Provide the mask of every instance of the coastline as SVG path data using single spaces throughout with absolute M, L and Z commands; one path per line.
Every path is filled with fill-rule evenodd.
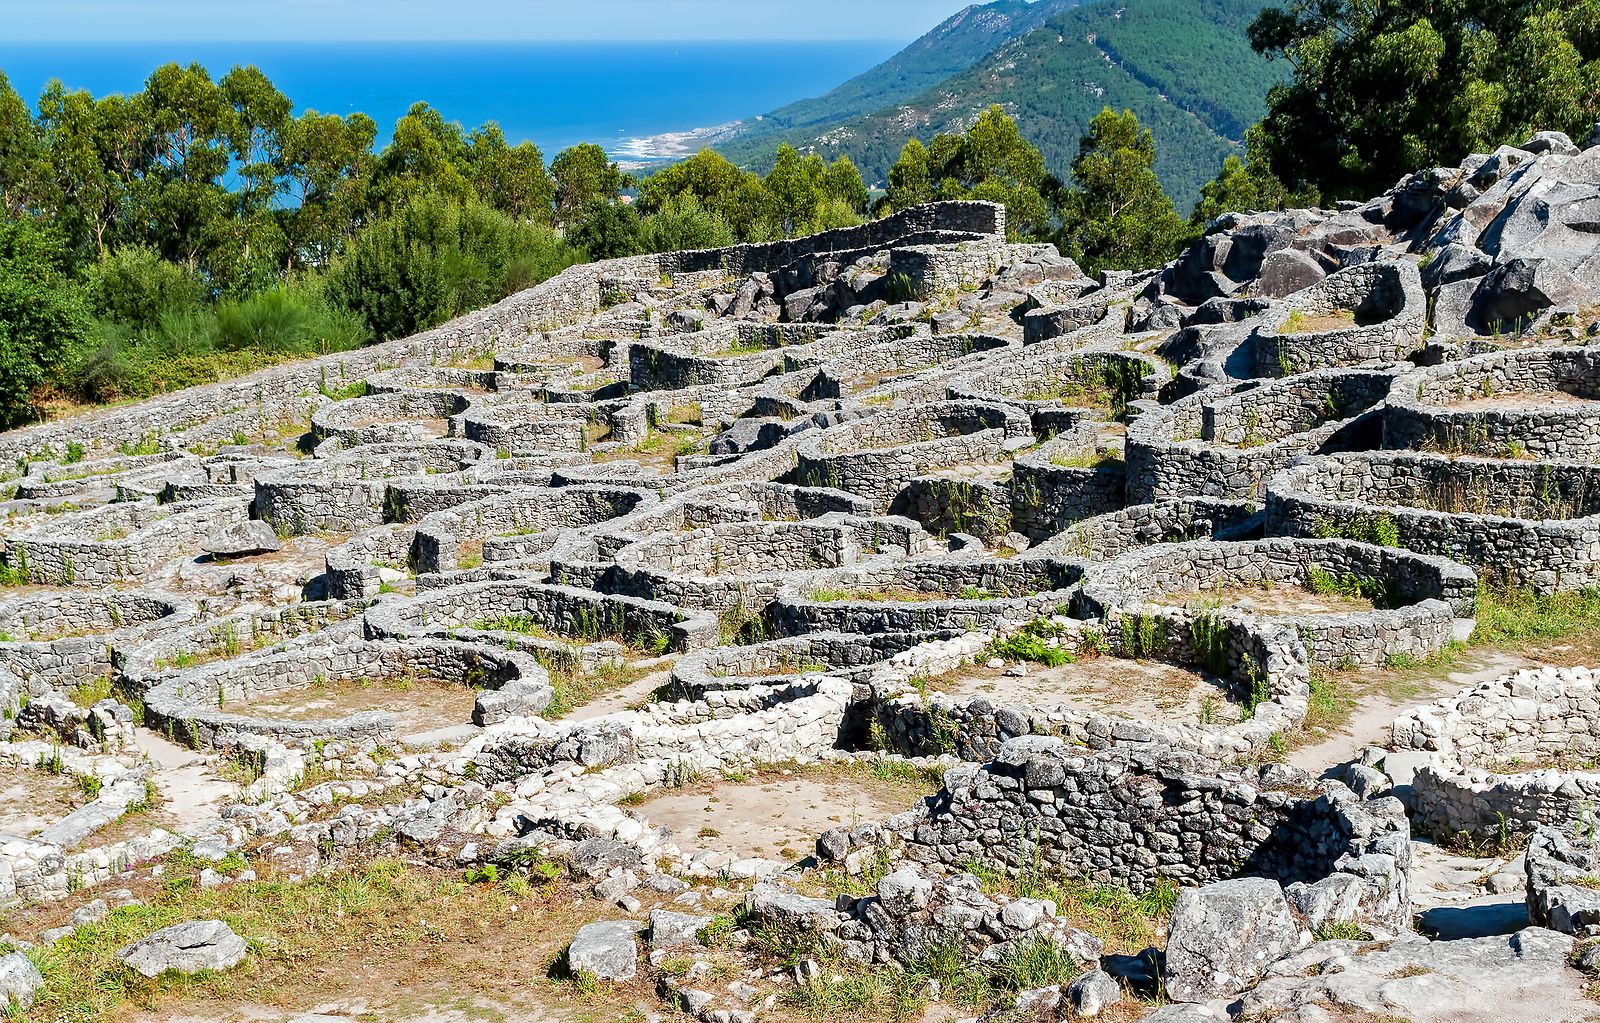
M 661 162 L 680 160 L 694 155 L 704 148 L 725 142 L 742 134 L 762 117 L 755 117 L 748 120 L 737 120 L 717 125 L 627 138 L 608 148 L 608 153 L 624 171 L 639 169 Z

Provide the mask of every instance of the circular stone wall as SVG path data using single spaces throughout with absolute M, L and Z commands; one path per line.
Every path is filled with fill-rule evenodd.
M 524 625 L 530 635 L 547 633 L 557 638 L 579 639 L 588 642 L 612 639 L 627 642 L 640 642 L 664 635 L 668 649 L 680 651 L 717 643 L 718 625 L 713 615 L 686 611 L 670 604 L 562 586 L 507 580 L 453 586 L 408 599 L 381 602 L 366 611 L 366 630 L 372 637 L 402 639 L 423 636 L 442 636 L 477 631 L 507 631 L 495 627 L 510 620 Z
M 1006 456 L 1007 439 L 1029 437 L 1031 426 L 1019 410 L 970 402 L 946 402 L 918 407 L 892 416 L 876 416 L 830 429 L 800 446 L 795 481 L 802 485 L 839 489 L 871 498 L 884 509 L 910 479 L 938 469 L 1002 461 Z
M 1445 839 L 1465 834 L 1475 840 L 1501 840 L 1508 834 L 1525 834 L 1542 824 L 1562 826 L 1593 812 L 1600 795 L 1600 677 L 1588 668 L 1542 668 L 1520 671 L 1402 715 L 1392 725 L 1391 747 L 1398 750 L 1424 750 L 1437 754 L 1418 770 L 1412 784 L 1412 814 L 1420 827 Z
M 1087 351 L 1068 357 L 1056 352 L 998 358 L 991 366 L 955 377 L 947 387 L 950 399 L 1018 403 L 1028 411 L 1035 435 L 1043 437 L 1070 430 L 1082 422 L 1122 418 L 1130 401 L 1154 397 L 1167 374 L 1157 361 L 1140 353 L 1117 351 Z
M 1324 665 L 1380 665 L 1393 656 L 1425 657 L 1471 632 L 1479 580 L 1472 570 L 1443 558 L 1349 541 L 1275 538 L 1245 542 L 1200 541 L 1146 548 L 1085 569 L 1080 605 L 1086 614 L 1104 616 L 1115 610 L 1180 601 L 1279 621 L 1293 626 L 1304 640 L 1313 663 Z
M 1183 498 L 1136 505 L 1078 521 L 1054 536 L 1032 547 L 1021 555 L 1024 559 L 1047 556 L 1083 562 L 1108 560 L 1150 545 L 1204 539 L 1232 540 L 1248 538 L 1261 529 L 1257 510 L 1246 503 L 1204 498 Z
M 768 612 L 775 631 L 781 635 L 833 632 L 864 634 L 987 629 L 1002 621 L 1019 622 L 1070 604 L 1081 567 L 1049 559 L 1007 560 L 979 555 L 816 573 L 805 581 L 788 584 L 779 590 Z
M 432 639 L 411 639 L 403 643 L 368 642 L 352 638 L 334 645 L 313 637 L 305 641 L 182 672 L 152 687 L 144 696 L 145 725 L 196 747 L 232 748 L 245 736 L 259 736 L 302 748 L 327 739 L 372 744 L 393 743 L 398 737 L 396 714 L 385 711 L 360 710 L 333 717 L 271 717 L 229 711 L 229 704 L 257 702 L 330 683 L 368 686 L 381 679 L 418 677 L 480 691 L 470 721 L 480 726 L 539 713 L 554 698 L 547 671 L 530 655 L 481 645 Z M 465 724 L 466 720 L 438 721 L 434 728 Z
M 1402 360 L 1423 346 L 1427 301 L 1416 266 L 1408 261 L 1359 264 L 1339 271 L 1273 306 L 1253 333 L 1254 377 L 1284 377 L 1327 366 L 1345 366 Z
M 109 672 L 127 651 L 150 640 L 160 630 L 180 627 L 198 613 L 193 605 L 166 594 L 136 591 L 107 591 L 98 593 L 45 593 L 0 602 L 0 664 L 23 680 L 34 697 L 52 690 L 76 685 Z
M 1059 736 L 1093 749 L 1163 745 L 1214 757 L 1264 756 L 1275 740 L 1300 725 L 1308 707 L 1309 679 L 1305 649 L 1294 632 L 1277 624 L 1194 614 L 1182 609 L 1155 609 L 1148 613 L 1116 615 L 1106 621 L 1081 621 L 1055 615 L 1000 629 L 933 641 L 899 655 L 869 677 L 874 696 L 872 714 L 895 749 L 916 756 L 953 752 L 969 762 L 992 759 L 1004 742 L 1021 735 Z
M 1219 770 L 1213 762 L 1168 750 L 1114 750 L 1093 754 L 1055 739 L 1033 736 L 1008 741 L 991 764 L 962 766 L 945 774 L 945 789 L 919 809 L 891 819 L 887 825 L 905 839 L 908 858 L 960 870 L 974 861 L 1015 875 L 1041 869 L 1147 891 L 1164 878 L 1186 888 L 1240 876 L 1267 876 L 1284 885 L 1290 901 L 1314 920 L 1360 920 L 1392 933 L 1410 929 L 1408 876 L 1412 853 L 1404 811 L 1394 799 L 1361 800 L 1339 782 L 1316 782 L 1309 774 L 1279 765 Z
M 1358 539 L 1446 557 L 1478 568 L 1496 581 L 1546 592 L 1587 588 L 1600 583 L 1600 466 L 1449 458 L 1441 455 L 1384 453 L 1334 455 L 1301 463 L 1279 474 L 1269 484 L 1266 506 L 1268 534 Z
M 1526 900 L 1529 924 L 1587 938 L 1600 935 L 1600 851 L 1591 823 L 1593 815 L 1558 825 L 1541 825 L 1534 830 L 1525 854 Z
M 439 477 L 458 480 L 463 488 L 471 485 L 457 475 L 488 457 L 487 449 L 475 443 L 460 441 L 369 445 L 317 459 L 282 470 L 264 473 L 255 479 L 255 513 L 281 533 L 299 534 L 317 530 L 348 532 L 382 525 L 390 509 L 386 507 L 391 484 L 406 480 L 426 480 L 429 485 L 440 485 Z
M 1384 412 L 1384 444 L 1390 448 L 1421 448 L 1456 453 L 1592 462 L 1600 453 L 1600 354 L 1585 348 L 1537 348 L 1500 351 L 1416 370 L 1398 380 Z
M 1260 500 L 1271 476 L 1306 455 L 1377 448 L 1381 438 L 1380 421 L 1368 412 L 1383 401 L 1395 376 L 1386 372 L 1330 369 L 1270 382 L 1254 381 L 1208 389 L 1140 418 L 1128 427 L 1126 450 L 1129 502 L 1140 503 L 1167 497 L 1203 496 L 1239 500 Z
M 425 441 L 459 433 L 452 420 L 472 407 L 473 401 L 464 395 L 443 391 L 394 391 L 339 401 L 321 408 L 312 414 L 313 435 L 319 442 L 332 441 L 335 446 L 350 447 L 366 445 Z

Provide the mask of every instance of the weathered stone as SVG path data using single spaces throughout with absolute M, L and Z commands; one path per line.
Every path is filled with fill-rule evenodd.
M 44 977 L 23 952 L 12 952 L 0 958 L 0 1005 L 13 1005 L 23 1010 L 30 1008 L 45 984 Z
M 713 917 L 657 909 L 650 912 L 647 940 L 652 945 L 660 947 L 699 943 L 698 933 L 711 923 Z
M 1309 254 L 1296 249 L 1286 248 L 1272 252 L 1262 263 L 1259 276 L 1252 291 L 1253 295 L 1268 298 L 1282 298 L 1312 286 L 1326 276 L 1326 270 Z
M 147 977 L 155 978 L 168 971 L 184 974 L 227 970 L 239 964 L 247 954 L 247 944 L 225 923 L 217 919 L 182 923 L 161 929 L 123 948 L 116 955 L 125 965 Z
M 635 922 L 623 920 L 594 923 L 583 926 L 574 937 L 567 953 L 568 968 L 575 974 L 584 973 L 602 981 L 628 981 L 636 975 L 638 956 L 637 934 L 640 928 Z
M 271 525 L 261 520 L 247 520 L 227 527 L 212 534 L 202 543 L 202 550 L 215 557 L 234 558 L 281 551 L 281 544 Z
M 1067 996 L 1076 1017 L 1093 1018 L 1122 999 L 1122 989 L 1111 976 L 1101 969 L 1094 969 L 1077 978 L 1067 987 Z
M 1267 878 L 1241 878 L 1181 892 L 1172 914 L 1163 975 L 1166 989 L 1175 1000 L 1198 1001 L 1235 995 L 1251 987 L 1274 961 L 1296 949 L 1302 937 L 1279 884 Z
M 839 916 L 832 901 L 806 897 L 772 884 L 757 883 L 747 898 L 747 910 L 758 921 L 822 932 L 834 931 L 839 925 Z
M 597 878 L 609 873 L 612 868 L 636 869 L 642 864 L 642 857 L 638 849 L 632 845 L 608 839 L 587 839 L 574 847 L 571 860 L 573 871 L 582 877 Z

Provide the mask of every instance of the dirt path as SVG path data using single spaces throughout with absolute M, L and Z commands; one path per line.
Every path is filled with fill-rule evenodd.
M 171 821 L 177 828 L 186 829 L 216 816 L 224 803 L 237 799 L 238 786 L 217 778 L 206 761 L 193 750 L 176 744 L 148 729 L 141 729 L 137 733 L 136 746 L 143 756 L 155 762 L 160 769 L 155 775 L 161 801 L 160 819 Z
M 600 717 L 629 710 L 647 701 L 656 690 L 670 681 L 671 673 L 670 668 L 654 671 L 621 688 L 599 696 L 585 704 L 572 710 L 561 720 L 578 722 L 593 720 Z
M 1348 723 L 1337 732 L 1294 750 L 1288 759 L 1291 764 L 1314 773 L 1320 773 L 1332 765 L 1347 762 L 1367 745 L 1387 745 L 1392 722 L 1404 710 L 1500 677 L 1521 668 L 1541 666 L 1539 661 L 1520 655 L 1494 652 L 1480 654 L 1438 678 L 1424 681 L 1422 689 L 1414 695 L 1399 699 L 1377 691 L 1357 694 L 1355 709 Z

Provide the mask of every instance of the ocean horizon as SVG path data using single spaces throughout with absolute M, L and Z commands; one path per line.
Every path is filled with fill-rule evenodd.
M 905 44 L 892 41 L 760 43 L 637 42 L 375 43 L 194 42 L 78 45 L 0 43 L 0 68 L 31 108 L 50 79 L 99 95 L 139 91 L 151 70 L 167 62 L 201 63 L 218 79 L 234 64 L 256 64 L 302 111 L 369 114 L 379 125 L 378 147 L 386 143 L 396 122 L 414 102 L 425 101 L 468 129 L 496 120 L 513 144 L 526 140 L 536 143 L 548 158 L 578 142 L 596 142 L 621 159 L 650 159 L 650 137 L 706 128 L 756 116 L 793 101 L 819 95 L 888 58 Z

